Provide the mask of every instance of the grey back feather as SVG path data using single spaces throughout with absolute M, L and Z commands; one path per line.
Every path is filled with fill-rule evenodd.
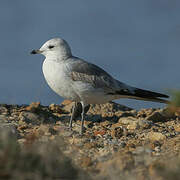
M 73 81 L 81 81 L 92 84 L 93 87 L 98 88 L 103 88 L 106 92 L 111 93 L 109 92 L 114 92 L 117 90 L 121 90 L 119 89 L 123 88 L 124 84 L 116 80 L 110 75 L 102 69 L 99 67 L 95 65 L 79 59 L 77 59 L 72 65 L 71 73 L 71 77 Z M 122 85 L 122 87 L 119 86 Z

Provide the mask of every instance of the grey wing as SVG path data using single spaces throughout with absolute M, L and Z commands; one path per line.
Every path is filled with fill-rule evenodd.
M 148 101 L 152 101 L 164 103 L 170 103 L 166 100 L 162 99 L 159 98 L 168 98 L 168 96 L 167 95 L 154 92 L 137 88 L 130 86 L 115 79 L 109 75 L 109 74 L 99 67 L 95 65 L 79 59 L 77 57 L 76 61 L 73 61 L 73 63 L 71 67 L 71 77 L 73 81 L 80 81 L 84 82 L 89 83 L 96 88 L 102 88 L 105 92 L 107 94 L 116 95 L 120 95 L 121 97 L 139 99 Z
M 90 83 L 93 87 L 98 88 L 102 88 L 107 93 L 113 93 L 121 89 L 124 89 L 126 85 L 116 80 L 110 75 L 105 71 L 99 67 L 95 65 L 82 60 L 76 60 L 72 65 L 71 73 L 71 77 L 73 81 L 82 81 L 88 83 Z

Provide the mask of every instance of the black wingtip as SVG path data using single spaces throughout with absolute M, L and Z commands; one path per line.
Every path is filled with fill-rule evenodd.
M 134 95 L 139 97 L 146 98 L 169 98 L 169 96 L 168 95 L 155 92 L 141 89 L 137 88 L 134 90 L 135 94 Z
M 127 98 L 137 99 L 141 100 L 150 101 L 164 103 L 169 104 L 170 102 L 170 101 L 163 99 L 160 98 L 169 98 L 169 96 L 165 94 L 158 93 L 151 91 L 141 89 L 137 88 L 134 88 L 133 92 L 128 90 L 129 89 L 123 89 L 119 91 L 117 91 L 114 93 L 108 93 L 110 94 L 114 94 L 114 95 L 116 94 L 121 95 Z

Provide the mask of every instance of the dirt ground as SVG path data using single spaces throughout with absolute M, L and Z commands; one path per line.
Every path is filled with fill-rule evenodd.
M 80 127 L 80 116 L 73 123 L 73 130 L 68 129 L 68 124 L 71 113 L 72 106 L 72 102 L 65 100 L 62 104 L 58 105 L 52 104 L 46 107 L 37 102 L 29 105 L 21 105 L 23 106 L 0 104 L 0 179 L 39 179 L 98 179 L 103 180 L 136 179 L 141 180 L 150 179 L 180 179 L 180 108 L 169 107 L 162 109 L 142 109 L 138 111 L 115 103 L 109 103 L 101 105 L 91 105 L 85 117 L 85 131 L 83 135 L 79 135 Z

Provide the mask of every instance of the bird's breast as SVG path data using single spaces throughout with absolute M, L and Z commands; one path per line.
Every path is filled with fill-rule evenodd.
M 54 91 L 59 95 L 63 97 L 74 101 L 78 101 L 79 99 L 78 95 L 75 92 L 71 86 L 72 85 L 72 81 L 70 77 L 70 73 L 66 64 L 67 63 L 61 63 L 53 61 L 47 60 L 46 59 L 43 63 L 43 67 L 42 68 L 44 76 L 46 80 L 46 81 L 53 91 Z

